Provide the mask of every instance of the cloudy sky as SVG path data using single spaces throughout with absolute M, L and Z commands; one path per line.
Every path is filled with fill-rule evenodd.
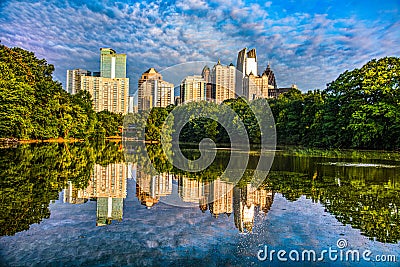
M 95 71 L 99 70 L 99 47 L 112 47 L 118 52 L 127 54 L 128 76 L 131 80 L 131 92 L 135 91 L 137 81 L 141 73 L 151 67 L 161 70 L 176 64 L 194 61 L 216 61 L 220 59 L 223 64 L 236 63 L 237 52 L 244 47 L 256 48 L 260 71 L 264 70 L 269 61 L 276 75 L 278 86 L 285 87 L 295 83 L 303 91 L 319 88 L 324 89 L 327 82 L 334 80 L 344 70 L 360 67 L 370 59 L 388 56 L 400 56 L 400 0 L 394 0 L 320 0 L 274 1 L 211 0 L 131 1 L 127 0 L 113 1 L 50 0 L 42 1 L 28 0 L 14 1 L 0 0 L 0 41 L 7 46 L 18 46 L 35 52 L 38 58 L 44 58 L 56 67 L 54 78 L 65 84 L 66 69 L 83 68 Z

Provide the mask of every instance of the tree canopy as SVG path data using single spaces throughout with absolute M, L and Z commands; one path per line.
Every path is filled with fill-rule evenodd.
M 32 139 L 67 138 L 85 138 L 115 135 L 119 135 L 118 126 L 122 126 L 122 115 L 104 112 L 97 114 L 93 109 L 90 94 L 83 90 L 73 96 L 62 89 L 61 83 L 53 80 L 52 75 L 55 66 L 47 63 L 45 59 L 37 59 L 33 53 L 17 47 L 11 48 L 0 44 L 0 138 Z

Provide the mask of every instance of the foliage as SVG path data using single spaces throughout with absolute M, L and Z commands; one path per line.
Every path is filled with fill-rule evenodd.
M 17 232 L 29 229 L 30 224 L 38 223 L 45 218 L 49 218 L 50 214 L 48 207 L 50 201 L 58 199 L 59 193 L 66 185 L 67 181 L 71 181 L 74 186 L 78 188 L 84 188 L 87 186 L 95 164 L 107 165 L 114 162 L 120 162 L 124 161 L 122 150 L 118 149 L 118 144 L 112 143 L 93 144 L 87 143 L 61 144 L 54 143 L 50 144 L 23 145 L 16 148 L 0 149 L 0 208 L 2 212 L 0 216 L 0 235 L 12 235 Z
M 65 138 L 72 138 L 87 139 L 93 137 L 113 136 L 119 133 L 119 128 L 122 124 L 122 116 L 118 114 L 111 114 L 107 112 L 102 112 L 96 115 L 93 109 L 90 93 L 84 91 L 71 95 L 64 91 L 60 83 L 52 80 L 52 74 L 55 67 L 42 59 L 37 59 L 33 53 L 19 48 L 9 48 L 0 44 L 0 138 L 34 139 Z

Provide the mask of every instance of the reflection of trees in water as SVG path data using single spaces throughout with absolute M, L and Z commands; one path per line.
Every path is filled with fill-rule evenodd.
M 391 165 L 397 165 L 398 155 L 391 153 L 353 151 L 345 151 L 299 150 L 297 151 L 277 153 L 270 173 L 264 183 L 266 187 L 280 193 L 290 201 L 294 201 L 303 195 L 323 204 L 339 221 L 361 230 L 362 234 L 382 242 L 398 242 L 400 238 L 400 217 L 399 213 L 400 201 L 400 190 L 398 180 L 398 168 L 351 167 L 329 165 L 324 165 L 319 163 L 338 162 L 347 162 L 380 163 Z M 221 175 L 225 168 L 230 154 L 225 151 L 219 151 L 213 164 L 201 172 L 195 173 L 189 173 L 173 168 L 168 171 L 178 175 L 201 181 L 213 181 Z M 245 173 L 238 185 L 239 190 L 244 190 L 251 179 L 253 172 L 252 168 L 256 165 L 258 158 L 254 155 L 250 157 L 249 168 Z M 189 156 L 196 156 L 196 150 L 188 149 L 182 152 Z M 206 210 L 206 205 L 203 203 L 198 204 L 202 210 Z M 159 151 L 152 148 L 153 152 Z M 157 158 L 156 154 L 151 156 Z
M 389 165 L 398 165 L 399 157 L 397 153 L 369 151 L 349 151 L 297 150 L 290 153 L 286 151 L 277 154 L 267 180 L 273 189 L 283 194 L 284 197 L 291 201 L 297 200 L 300 196 L 304 195 L 321 204 L 342 223 L 349 224 L 353 227 L 361 230 L 362 234 L 382 242 L 390 242 L 394 243 L 400 241 L 400 218 L 399 209 L 400 203 L 399 168 L 357 167 L 357 163 L 377 163 Z M 342 162 L 353 163 L 353 166 L 348 166 L 329 164 L 333 162 Z
M 313 176 L 306 174 L 291 172 L 270 172 L 267 180 L 273 189 L 283 194 L 284 197 L 291 201 L 296 201 L 302 194 L 316 202 L 319 202 L 326 207 L 327 211 L 334 215 L 339 221 L 345 224 L 349 224 L 353 227 L 361 230 L 362 234 L 382 242 L 388 242 L 395 243 L 400 240 L 400 216 L 399 211 L 400 201 L 399 194 L 400 189 L 393 179 L 386 179 L 376 176 L 376 180 L 366 178 L 361 175 L 369 172 L 361 169 L 360 176 L 353 176 L 358 170 L 354 170 L 344 173 L 353 175 L 344 176 L 342 172 L 338 171 L 342 176 L 324 176 L 323 171 L 320 172 L 316 171 Z M 386 169 L 381 171 L 386 174 Z M 371 172 L 376 174 L 376 170 Z
M 27 230 L 32 223 L 39 223 L 44 218 L 49 218 L 50 214 L 48 207 L 50 201 L 58 199 L 59 193 L 62 189 L 66 187 L 68 180 L 77 188 L 83 188 L 87 186 L 95 163 L 106 165 L 110 162 L 125 160 L 122 152 L 119 148 L 119 144 L 109 143 L 88 144 L 86 143 L 60 144 L 54 143 L 52 144 L 42 144 L 22 145 L 15 148 L 5 149 L 1 149 L 0 158 L 0 193 L 1 197 L 0 208 L 1 212 L 0 219 L 0 235 L 12 235 L 20 231 Z
M 398 242 L 400 238 L 400 221 L 399 210 L 400 202 L 398 168 L 382 168 L 348 167 L 329 165 L 323 165 L 318 163 L 332 161 L 343 162 L 347 161 L 375 163 L 383 162 L 393 166 L 393 156 L 384 154 L 385 160 L 379 160 L 380 154 L 376 152 L 344 152 L 342 156 L 337 150 L 333 156 L 331 151 L 324 154 L 277 153 L 273 166 L 263 186 L 257 190 L 266 190 L 259 194 L 265 203 L 251 202 L 251 196 L 248 184 L 253 174 L 252 168 L 257 164 L 257 156 L 250 156 L 249 168 L 233 192 L 233 213 L 242 214 L 234 217 L 239 230 L 251 230 L 251 207 L 254 206 L 254 210 L 267 212 L 274 197 L 268 192 L 279 192 L 287 199 L 293 201 L 304 195 L 321 204 L 341 222 L 361 230 L 362 234 L 383 242 Z M 75 188 L 87 188 L 95 164 L 106 166 L 111 163 L 128 161 L 137 163 L 138 169 L 153 177 L 158 175 L 158 184 L 163 183 L 164 191 L 155 191 L 158 195 L 155 199 L 169 193 L 170 181 L 179 177 L 205 184 L 217 180 L 226 167 L 230 155 L 229 151 L 219 151 L 213 164 L 203 171 L 196 173 L 190 173 L 175 169 L 165 155 L 160 145 L 131 145 L 131 153 L 124 155 L 120 144 L 110 143 L 89 144 L 85 143 L 65 144 L 23 145 L 16 148 L 1 149 L 0 160 L 0 188 L 1 204 L 0 227 L 1 235 L 11 235 L 23 230 L 29 229 L 30 224 L 37 223 L 50 216 L 48 206 L 50 201 L 58 198 L 58 193 L 66 186 L 68 180 Z M 195 199 L 202 211 L 210 210 L 211 199 L 204 194 Z M 144 204 L 155 200 L 144 198 L 153 196 L 140 184 L 137 193 L 142 194 Z M 192 149 L 182 150 L 185 155 L 195 155 L 196 151 Z M 230 214 L 229 209 L 220 208 L 221 214 Z M 161 175 L 169 178 L 162 182 Z M 236 199 L 235 192 L 241 196 Z M 213 204 L 212 211 L 218 206 Z M 241 222 L 236 220 L 241 218 Z

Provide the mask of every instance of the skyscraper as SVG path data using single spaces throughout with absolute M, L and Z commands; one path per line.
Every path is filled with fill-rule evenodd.
M 116 54 L 114 50 L 109 48 L 100 48 L 100 69 L 101 67 L 100 77 L 96 76 L 81 76 L 80 86 L 81 90 L 86 90 L 91 94 L 93 102 L 94 110 L 98 112 L 103 110 L 107 110 L 111 112 L 118 113 L 127 114 L 129 106 L 129 78 L 126 78 L 126 54 Z
M 268 77 L 264 72 L 262 76 L 256 76 L 252 74 L 254 73 L 250 73 L 250 75 L 246 75 L 243 80 L 243 96 L 247 98 L 249 100 L 254 100 L 260 98 L 268 98 L 269 96 L 269 90 Z
M 258 76 L 258 69 L 256 51 L 255 49 L 250 49 L 252 50 L 247 51 L 247 48 L 243 48 L 242 50 L 238 52 L 237 64 L 236 67 L 239 73 L 237 73 L 236 80 L 236 94 L 237 94 L 243 97 L 245 88 L 244 89 L 243 79 L 244 79 L 246 75 L 250 75 L 251 73 L 255 76 Z
M 211 100 L 216 97 L 213 95 L 212 86 L 213 88 L 211 81 L 211 76 L 210 69 L 207 65 L 203 68 L 202 73 L 202 77 L 205 81 L 206 83 L 205 94 L 206 100 Z
M 76 69 L 72 70 L 67 70 L 66 89 L 67 92 L 71 94 L 75 94 L 78 93 L 81 89 L 81 77 L 84 76 L 91 76 L 91 72 L 87 70 L 81 69 Z
M 89 92 L 92 97 L 94 110 L 97 112 L 104 110 L 107 110 L 111 112 L 118 113 L 127 114 L 129 105 L 129 78 L 107 78 L 101 77 L 83 76 L 81 83 L 81 89 Z
M 180 91 L 181 103 L 206 100 L 205 92 L 206 82 L 203 78 L 204 77 L 200 76 L 194 75 L 196 76 L 188 76 L 183 80 L 182 81 L 180 87 Z
M 100 60 L 100 75 L 101 77 L 110 78 L 126 78 L 126 54 L 117 54 L 114 49 L 108 48 L 100 48 L 101 59 Z
M 213 92 L 214 98 L 216 103 L 220 103 L 227 99 L 235 98 L 235 73 L 236 71 L 234 66 L 232 63 L 228 66 L 222 66 L 219 60 L 216 65 L 214 65 L 210 74 L 211 78 L 211 82 L 213 87 Z
M 174 91 L 174 84 L 164 81 L 161 74 L 157 72 L 153 67 L 144 72 L 138 82 L 138 110 L 148 110 L 154 107 L 165 107 L 171 104 L 175 104 Z
M 152 175 L 143 170 L 140 165 L 136 174 L 136 195 L 140 202 L 148 208 L 150 208 L 159 202 L 160 197 L 167 196 L 172 194 L 172 185 L 173 175 L 168 173 L 163 173 L 156 175 Z

